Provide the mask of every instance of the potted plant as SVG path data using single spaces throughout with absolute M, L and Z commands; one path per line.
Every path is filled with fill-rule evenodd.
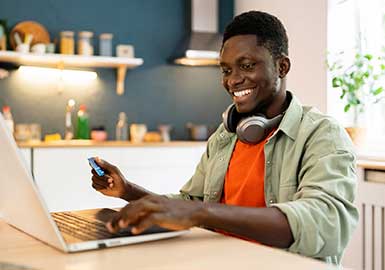
M 332 75 L 332 87 L 335 88 L 341 92 L 340 99 L 344 101 L 344 112 L 348 113 L 353 109 L 353 125 L 345 128 L 355 144 L 360 145 L 364 140 L 366 132 L 365 127 L 360 123 L 360 119 L 365 110 L 366 106 L 377 103 L 384 98 L 385 74 L 385 56 L 376 56 L 371 54 L 357 53 L 349 63 L 343 61 L 344 53 L 342 52 L 337 56 L 335 61 L 330 65 L 328 67 Z

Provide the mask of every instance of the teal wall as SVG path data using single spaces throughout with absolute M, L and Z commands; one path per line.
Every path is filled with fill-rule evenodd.
M 167 60 L 179 42 L 189 31 L 188 1 L 178 0 L 116 0 L 112 1 L 36 0 L 32 1 L 20 0 L 0 0 L 0 19 L 6 19 L 10 28 L 20 21 L 33 20 L 42 23 L 48 30 L 52 38 L 58 38 L 61 30 L 72 30 L 76 32 L 83 30 L 93 31 L 97 35 L 103 32 L 110 32 L 114 34 L 113 45 L 129 43 L 135 45 L 135 56 L 145 59 L 143 65 L 127 72 L 125 83 L 125 94 L 119 97 L 115 91 L 115 69 L 96 69 L 99 78 L 91 85 L 85 86 L 66 84 L 59 88 L 58 83 L 45 80 L 31 82 L 24 79 L 16 71 L 12 71 L 9 77 L 0 81 L 0 106 L 10 105 L 16 123 L 41 123 L 44 133 L 64 132 L 64 113 L 67 100 L 71 98 L 75 99 L 78 105 L 82 103 L 87 105 L 92 126 L 106 126 L 110 140 L 114 138 L 115 125 L 119 111 L 126 112 L 129 123 L 138 122 L 145 123 L 150 130 L 155 130 L 159 124 L 171 124 L 173 128 L 172 139 L 188 139 L 185 122 L 205 124 L 214 130 L 221 120 L 221 113 L 231 101 L 220 84 L 221 77 L 218 67 L 185 67 L 168 64 Z M 233 17 L 233 0 L 221 0 L 220 13 L 220 30 Z M 96 38 L 94 42 L 96 52 L 98 43 Z

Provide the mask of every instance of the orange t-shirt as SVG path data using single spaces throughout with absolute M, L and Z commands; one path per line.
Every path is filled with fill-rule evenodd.
M 264 146 L 270 136 L 273 134 L 274 130 L 264 140 L 257 144 L 250 144 L 244 143 L 239 140 L 236 143 L 225 177 L 224 186 L 222 194 L 221 203 L 238 206 L 253 207 L 265 207 L 264 183 L 265 167 Z M 232 236 L 257 243 L 259 242 L 253 240 L 220 230 L 215 230 L 218 232 L 227 235 Z
M 241 142 L 240 140 L 237 141 L 226 173 L 224 185 L 221 202 L 230 205 L 253 207 L 265 207 L 264 184 L 265 167 L 264 146 L 268 139 L 273 134 L 273 130 L 267 138 L 257 144 L 253 145 Z

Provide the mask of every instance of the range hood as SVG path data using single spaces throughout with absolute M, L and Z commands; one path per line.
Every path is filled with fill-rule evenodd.
M 222 40 L 222 36 L 218 32 L 218 0 L 191 0 L 191 31 L 188 37 L 183 40 L 179 45 L 174 56 L 172 58 L 173 62 L 176 64 L 192 66 L 209 66 L 218 65 L 219 61 L 219 52 Z

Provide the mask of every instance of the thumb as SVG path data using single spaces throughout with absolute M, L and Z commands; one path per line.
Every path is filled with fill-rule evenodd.
M 98 165 L 103 169 L 105 169 L 109 171 L 114 170 L 116 170 L 116 166 L 115 166 L 104 160 L 99 157 L 95 157 L 95 160 Z

